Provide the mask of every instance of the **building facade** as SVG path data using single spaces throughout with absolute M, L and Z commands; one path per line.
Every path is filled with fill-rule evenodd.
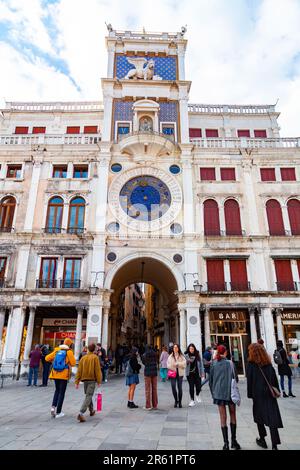
M 122 293 L 126 287 L 140 283 L 150 284 L 155 291 L 155 314 L 148 339 L 157 343 L 179 341 L 183 349 L 192 342 L 202 349 L 214 342 L 225 341 L 243 375 L 248 344 L 262 337 L 269 352 L 273 353 L 277 338 L 282 339 L 288 348 L 300 346 L 300 138 L 281 138 L 277 120 L 279 115 L 273 105 L 204 105 L 189 103 L 190 82 L 185 78 L 185 54 L 187 43 L 183 33 L 138 33 L 111 30 L 106 39 L 108 55 L 107 77 L 102 80 L 103 102 L 7 103 L 0 116 L 0 328 L 2 370 L 6 373 L 27 372 L 29 351 L 34 343 L 58 343 L 67 335 L 74 337 L 76 358 L 84 342 L 101 341 L 105 348 L 115 349 L 119 337 Z

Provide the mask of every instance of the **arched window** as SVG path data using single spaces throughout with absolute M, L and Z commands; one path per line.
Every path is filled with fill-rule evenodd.
M 300 235 L 300 201 L 296 199 L 290 199 L 287 204 L 290 224 L 291 230 L 292 235 Z
M 238 202 L 233 199 L 230 199 L 225 202 L 224 206 L 225 222 L 226 231 L 226 235 L 242 235 L 241 221 L 240 216 L 240 211 Z
M 13 222 L 15 209 L 16 205 L 16 201 L 13 196 L 8 196 L 3 199 L 0 204 L 0 231 L 3 232 L 9 232 L 11 231 Z
M 281 207 L 278 201 L 273 199 L 272 199 L 268 201 L 267 200 L 266 208 L 270 235 L 275 235 L 284 236 L 285 232 L 283 220 Z
M 85 200 L 81 197 L 76 197 L 71 200 L 70 204 L 69 215 L 68 232 L 71 233 L 83 233 L 84 229 L 85 204 Z
M 217 202 L 211 199 L 204 201 L 204 233 L 207 237 L 208 236 L 220 235 L 219 210 Z
M 46 223 L 45 231 L 48 233 L 60 233 L 61 231 L 62 220 L 64 203 L 63 199 L 59 197 L 54 197 L 52 198 L 51 198 L 48 204 L 47 216 Z

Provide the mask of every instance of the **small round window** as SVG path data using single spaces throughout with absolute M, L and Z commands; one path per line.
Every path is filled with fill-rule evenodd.
M 120 224 L 117 222 L 113 222 L 108 225 L 108 230 L 113 233 L 117 233 L 120 229 Z
M 182 226 L 178 223 L 173 223 L 170 227 L 170 231 L 174 234 L 180 234 L 182 231 Z
M 112 252 L 110 252 L 109 254 L 108 252 L 107 259 L 109 262 L 113 262 L 115 261 L 117 257 L 116 253 Z
M 177 263 L 181 263 L 183 259 L 181 255 L 179 254 L 175 254 L 173 257 L 174 262 Z
M 180 172 L 181 171 L 179 166 L 177 165 L 172 165 L 169 167 L 169 171 L 173 174 L 179 174 Z
M 121 171 L 122 169 L 122 165 L 118 163 L 111 165 L 111 171 L 115 173 L 117 173 Z

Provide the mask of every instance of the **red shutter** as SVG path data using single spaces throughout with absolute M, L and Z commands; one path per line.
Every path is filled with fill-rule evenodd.
M 278 201 L 272 199 L 267 202 L 266 206 L 269 229 L 270 236 L 271 235 L 277 235 L 281 236 L 285 235 L 285 232 L 283 220 L 281 207 Z
M 236 200 L 230 199 L 225 202 L 224 207 L 225 217 L 226 235 L 242 235 L 241 223 L 240 218 L 240 212 L 239 205 Z
M 282 168 L 280 169 L 281 173 L 281 177 L 282 181 L 296 181 L 296 179 L 295 168 Z
M 237 130 L 237 134 L 239 138 L 241 137 L 245 137 L 250 138 L 250 130 Z
M 294 290 L 294 285 L 292 272 L 291 267 L 291 261 L 289 260 L 275 260 L 275 267 L 277 282 L 277 290 Z
M 16 127 L 15 130 L 15 134 L 28 134 L 29 128 L 30 127 Z
M 215 259 L 208 259 L 207 260 L 206 259 L 207 269 L 208 290 L 215 291 L 224 291 L 225 289 L 224 273 L 223 260 Z
M 292 235 L 300 235 L 300 201 L 296 199 L 292 199 L 287 202 L 288 212 Z
M 275 168 L 262 168 L 260 169 L 261 177 L 261 181 L 276 181 Z
M 195 128 L 190 128 L 189 131 L 189 137 L 192 138 L 200 138 L 202 137 L 202 133 L 201 129 Z
M 220 235 L 219 211 L 217 202 L 213 200 L 206 200 L 204 203 L 204 234 L 207 236 L 212 236 L 216 235 L 216 236 Z
M 218 130 L 216 129 L 206 129 L 205 131 L 207 139 L 208 138 L 218 138 Z
M 71 126 L 67 127 L 67 134 L 79 134 L 80 132 L 80 126 Z
M 226 181 L 234 181 L 236 180 L 235 173 L 235 168 L 221 168 L 221 180 Z
M 98 127 L 96 126 L 84 126 L 84 134 L 97 134 L 98 132 Z
M 300 278 L 300 259 L 297 259 L 297 263 L 299 276 Z
M 46 132 L 46 127 L 33 127 L 32 132 L 34 134 L 45 134 Z
M 200 176 L 202 181 L 209 180 L 209 181 L 211 180 L 215 181 L 216 179 L 215 172 L 215 168 L 200 168 Z
M 255 138 L 267 138 L 267 135 L 266 130 L 254 130 L 254 134 Z
M 243 260 L 229 260 L 230 269 L 231 283 L 231 290 L 235 291 L 239 290 L 240 291 L 244 291 L 248 290 L 248 280 L 247 275 L 246 260 L 241 259 Z

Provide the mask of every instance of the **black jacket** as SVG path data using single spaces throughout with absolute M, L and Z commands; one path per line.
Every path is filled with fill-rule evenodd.
M 259 424 L 263 424 L 270 427 L 279 428 L 283 428 L 283 426 L 277 399 L 272 397 L 267 384 L 258 366 L 253 363 L 248 363 L 247 370 L 247 397 L 253 399 L 253 413 L 254 421 Z M 276 373 L 272 365 L 268 365 L 261 367 L 269 383 L 279 389 L 278 379 L 277 378 Z
M 138 362 L 137 357 L 135 355 L 130 357 L 129 362 L 130 365 L 134 374 L 139 374 L 139 373 L 141 366 Z
M 282 358 L 283 363 L 280 365 L 278 365 L 278 374 L 281 376 L 286 376 L 290 377 L 292 376 L 292 372 L 290 367 L 289 365 L 289 361 L 287 355 L 287 354 L 284 348 L 278 349 L 278 350 Z
M 143 364 L 145 365 L 144 374 L 147 377 L 153 377 L 157 376 L 157 356 L 156 352 L 152 349 L 146 349 L 146 352 L 143 354 L 142 359 Z

